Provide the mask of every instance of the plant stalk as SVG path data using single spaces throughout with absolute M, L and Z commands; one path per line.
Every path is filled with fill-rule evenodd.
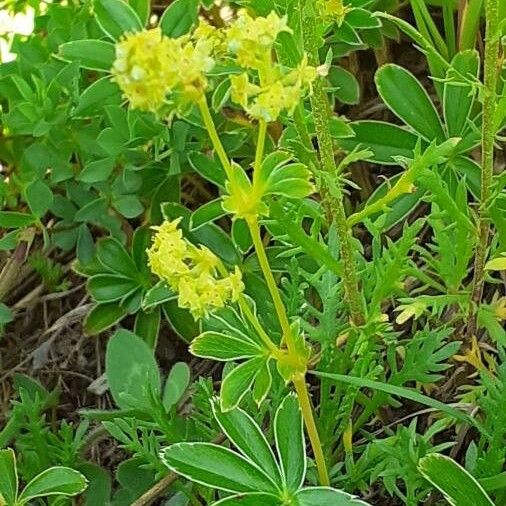
M 301 409 L 304 421 L 314 455 L 318 473 L 319 481 L 322 486 L 329 486 L 330 483 L 326 464 L 320 439 L 313 414 L 313 409 L 307 386 L 305 380 L 305 376 L 301 374 L 293 378 L 293 382 Z
M 274 304 L 275 310 L 282 330 L 283 338 L 286 342 L 289 351 L 295 351 L 290 325 L 284 304 L 281 298 L 281 295 L 270 267 L 263 243 L 261 239 L 260 229 L 257 217 L 252 215 L 247 221 L 250 232 L 261 269 L 265 279 Z
M 339 244 L 341 260 L 343 265 L 343 280 L 345 291 L 345 299 L 348 305 L 352 322 L 357 326 L 365 324 L 365 313 L 359 289 L 358 278 L 352 243 L 351 229 L 347 223 L 343 195 L 339 189 L 339 195 L 333 195 L 327 186 L 324 178 L 321 178 L 321 190 L 327 206 L 327 215 L 335 224 Z M 313 85 L 313 93 L 310 98 L 319 150 L 321 166 L 324 172 L 331 174 L 338 172 L 335 161 L 333 143 L 330 128 L 330 116 L 329 105 L 324 87 L 324 81 L 319 77 Z M 304 0 L 303 5 L 303 23 L 304 45 L 308 55 L 309 64 L 318 67 L 320 63 L 316 30 L 315 16 L 307 12 L 308 4 L 314 0 Z
M 480 203 L 478 211 L 478 229 L 471 297 L 471 311 L 467 333 L 468 340 L 476 333 L 477 323 L 476 311 L 483 295 L 485 267 L 490 231 L 488 212 L 488 207 L 490 203 L 494 169 L 494 148 L 495 134 L 494 117 L 497 94 L 497 86 L 498 78 L 497 67 L 499 48 L 499 17 L 498 8 L 499 0 L 486 0 L 485 6 L 486 12 L 486 25 L 484 71 L 483 105 L 482 140 L 482 166 Z
M 228 179 L 231 179 L 232 173 L 231 164 L 217 132 L 215 125 L 210 112 L 205 94 L 198 102 L 199 109 L 204 123 L 214 148 L 225 171 Z

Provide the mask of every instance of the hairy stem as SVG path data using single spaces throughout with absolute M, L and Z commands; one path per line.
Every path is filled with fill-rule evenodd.
M 293 378 L 293 382 L 301 409 L 304 421 L 314 455 L 318 473 L 319 481 L 322 486 L 328 486 L 330 483 L 326 464 L 320 439 L 313 414 L 313 409 L 304 375 L 298 375 Z
M 343 280 L 345 291 L 345 298 L 348 305 L 352 322 L 358 326 L 365 324 L 365 315 L 362 298 L 359 291 L 358 278 L 353 250 L 351 229 L 347 223 L 343 195 L 339 190 L 339 196 L 332 193 L 325 183 L 325 178 L 321 178 L 321 190 L 326 202 L 328 216 L 335 224 L 340 247 L 340 253 L 343 266 Z M 336 167 L 333 144 L 330 128 L 330 111 L 323 80 L 319 78 L 314 84 L 314 88 L 311 100 L 316 135 L 318 142 L 321 166 L 325 173 L 336 173 Z M 307 10 L 313 0 L 303 0 L 303 23 L 304 43 L 308 56 L 309 63 L 314 66 L 320 66 L 318 50 L 318 43 L 316 35 L 316 23 L 314 14 Z
M 494 118 L 496 98 L 497 78 L 497 66 L 499 47 L 499 29 L 498 0 L 486 0 L 486 31 L 484 69 L 483 112 L 482 135 L 482 159 L 481 192 L 480 199 L 477 244 L 475 254 L 473 282 L 472 281 L 471 310 L 467 332 L 468 339 L 475 334 L 477 325 L 475 311 L 481 300 L 483 292 L 485 267 L 490 231 L 488 215 L 488 208 L 490 201 L 494 167 L 494 145 L 495 135 Z

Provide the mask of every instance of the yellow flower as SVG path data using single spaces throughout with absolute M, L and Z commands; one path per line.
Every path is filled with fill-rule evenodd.
M 249 82 L 249 78 L 247 73 L 243 73 L 239 75 L 230 75 L 231 87 L 231 97 L 232 101 L 240 105 L 246 109 L 248 102 L 249 97 L 255 95 L 260 91 L 259 87 Z
M 284 87 L 280 81 L 276 81 L 259 94 L 254 101 L 252 106 L 247 109 L 248 113 L 253 117 L 259 119 L 263 119 L 268 122 L 275 121 L 284 107 L 285 103 L 285 94 L 288 90 Z
M 128 34 L 116 45 L 116 58 L 110 73 L 118 84 L 133 108 L 155 112 L 159 111 L 165 104 L 168 93 L 174 93 L 176 103 L 183 106 L 188 102 L 195 102 L 201 97 L 207 87 L 207 80 L 204 74 L 213 68 L 215 63 L 212 54 L 216 43 L 209 32 L 204 36 L 205 29 L 201 27 L 195 40 L 190 40 L 187 35 L 174 39 L 163 36 L 159 28 Z
M 166 65 L 170 49 L 169 39 L 163 36 L 159 28 L 156 28 L 126 35 L 121 41 L 116 44 L 116 57 L 111 71 L 113 78 L 117 83 L 134 108 L 155 112 L 163 105 L 168 89 L 168 81 L 170 81 L 169 71 Z
M 324 19 L 337 22 L 338 26 L 341 26 L 345 18 L 347 13 L 353 8 L 348 5 L 344 4 L 343 0 L 319 0 L 317 4 L 320 16 Z
M 282 19 L 273 11 L 266 17 L 262 17 L 252 18 L 244 9 L 238 12 L 238 17 L 226 31 L 226 39 L 229 50 L 236 55 L 237 61 L 242 67 L 258 69 L 264 66 L 265 62 L 265 58 L 269 53 L 276 39 L 281 32 L 290 32 L 285 15 Z
M 179 39 L 175 39 L 181 43 L 175 47 L 170 59 L 169 65 L 171 69 L 178 77 L 177 84 L 183 100 L 187 102 L 194 102 L 200 99 L 207 87 L 207 80 L 204 74 L 211 70 L 214 66 L 215 62 L 211 55 L 214 47 L 212 41 L 203 38 L 193 42 L 182 37 Z
M 228 302 L 236 302 L 244 287 L 240 270 L 236 267 L 234 272 L 220 277 L 218 272 L 220 265 L 218 257 L 205 246 L 198 247 L 183 238 L 181 230 L 177 228 L 181 219 L 166 221 L 161 226 L 153 228 L 157 231 L 151 246 L 147 251 L 148 257 L 148 263 L 153 273 L 167 283 L 171 289 L 178 293 L 178 305 L 189 310 L 195 319 L 204 318 L 214 311 L 223 308 Z

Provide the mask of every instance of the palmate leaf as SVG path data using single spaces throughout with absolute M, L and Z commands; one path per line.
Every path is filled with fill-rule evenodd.
M 269 363 L 271 359 L 270 353 L 254 330 L 248 326 L 243 315 L 233 308 L 228 307 L 213 314 L 203 322 L 203 332 L 192 341 L 190 351 L 193 355 L 220 361 L 234 361 L 247 360 L 232 369 L 223 380 L 221 388 L 221 405 L 223 410 L 229 410 L 237 406 L 248 391 L 253 390 L 253 398 L 258 404 L 262 402 L 270 389 L 272 381 Z M 256 312 L 255 306 L 248 301 L 252 312 Z
M 274 454 L 260 427 L 246 412 L 238 408 L 223 412 L 217 399 L 212 401 L 213 413 L 221 429 L 237 450 L 237 452 L 211 443 L 177 443 L 161 451 L 161 458 L 170 469 L 195 482 L 236 494 L 217 501 L 214 505 L 239 506 L 281 506 L 288 503 L 303 506 L 317 506 L 330 505 L 343 506 L 368 505 L 345 492 L 326 487 L 316 487 L 302 488 L 306 471 L 306 460 L 302 416 L 295 394 L 289 394 L 281 403 L 276 412 L 274 419 L 274 428 L 277 458 Z
M 311 194 L 314 190 L 314 186 L 310 181 L 311 173 L 304 164 L 295 162 L 289 163 L 291 159 L 291 154 L 283 151 L 276 151 L 266 156 L 261 165 L 255 185 L 263 195 L 279 195 L 291 198 L 303 198 Z

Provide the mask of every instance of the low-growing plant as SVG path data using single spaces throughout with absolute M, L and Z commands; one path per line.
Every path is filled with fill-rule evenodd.
M 34 34 L 8 40 L 17 58 L 0 66 L 1 120 L 0 158 L 1 250 L 13 252 L 0 275 L 0 297 L 14 306 L 0 305 L 0 332 L 30 303 L 13 301 L 18 273 L 43 283 L 36 291 L 72 292 L 68 266 L 85 282 L 91 305 L 82 326 L 89 340 L 110 330 L 101 384 L 109 391 L 114 408 L 80 406 L 81 423 L 55 421 L 59 394 L 20 374 L 15 377 L 9 420 L 0 432 L 3 451 L 0 497 L 7 506 L 25 504 L 37 495 L 78 495 L 90 481 L 84 504 L 145 505 L 164 495 L 173 506 L 204 504 L 304 506 L 378 504 L 437 504 L 442 495 L 449 504 L 501 504 L 506 499 L 504 406 L 506 401 L 504 268 L 506 236 L 505 180 L 496 150 L 506 123 L 506 70 L 503 64 L 506 13 L 498 0 L 447 2 L 434 6 L 422 0 L 408 2 L 414 21 L 410 24 L 397 0 L 242 0 L 218 3 L 208 0 L 174 0 L 164 9 L 145 0 L 52 2 L 36 9 Z M 88 460 L 88 449 L 104 438 L 114 441 L 114 487 L 107 470 Z M 390 50 L 399 38 L 421 65 L 401 65 Z M 178 355 L 167 368 L 167 334 L 174 343 L 179 338 L 193 358 Z M 377 65 L 372 91 L 357 68 L 372 55 Z M 360 110 L 364 95 L 375 97 L 371 114 Z M 18 492 L 18 471 L 25 488 Z

